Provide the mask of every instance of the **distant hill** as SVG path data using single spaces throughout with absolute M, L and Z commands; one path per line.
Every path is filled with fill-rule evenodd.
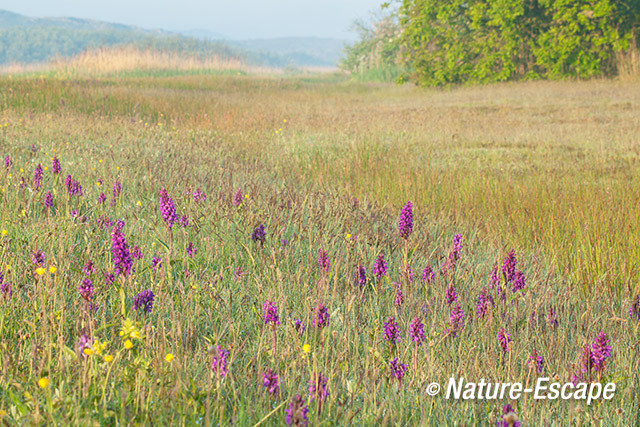
M 331 67 L 336 65 L 342 56 L 346 41 L 338 39 L 310 37 L 285 37 L 287 38 L 260 39 L 237 41 L 227 41 L 228 44 L 259 56 L 262 60 L 270 65 L 277 63 L 288 65 L 303 65 L 323 67 Z
M 298 37 L 255 40 L 225 40 L 223 35 L 207 30 L 187 30 L 177 33 L 164 30 L 149 30 L 133 26 L 86 19 L 66 17 L 44 18 L 33 18 L 0 9 L 0 64 L 45 62 L 56 58 L 73 56 L 90 49 L 126 45 L 132 45 L 136 47 L 173 51 L 205 57 L 214 55 L 222 57 L 242 58 L 246 63 L 274 67 L 299 66 L 331 67 L 336 65 L 342 54 L 345 42 L 341 40 L 309 37 Z
M 96 31 L 100 30 L 119 31 L 128 31 L 149 34 L 169 35 L 171 32 L 160 30 L 146 30 L 138 27 L 127 25 L 94 20 L 68 17 L 55 17 L 37 18 L 29 17 L 5 10 L 0 10 L 0 29 L 15 28 L 15 27 L 30 28 L 42 27 L 57 28 L 61 28 L 75 30 L 89 30 Z
M 208 30 L 204 29 L 192 29 L 188 30 L 177 31 L 178 33 L 184 36 L 190 37 L 202 40 L 215 41 L 219 41 L 227 39 L 223 34 Z
M 32 18 L 6 11 L 0 11 L 0 64 L 45 62 L 56 58 L 73 56 L 90 49 L 126 45 L 130 45 L 143 49 L 152 49 L 181 52 L 201 56 L 236 57 L 244 57 L 243 53 L 222 43 L 208 42 L 182 36 L 164 30 L 146 30 L 137 27 L 84 19 L 70 18 Z

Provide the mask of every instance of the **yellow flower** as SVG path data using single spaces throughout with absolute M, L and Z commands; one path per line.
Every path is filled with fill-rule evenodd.
M 133 344 L 130 339 L 129 341 L 128 338 L 124 343 L 124 347 L 127 349 L 131 349 L 133 346 Z
M 6 236 L 8 234 L 8 230 L 4 229 L 2 231 L 2 236 Z
M 347 234 L 346 237 L 349 241 L 350 240 L 352 236 L 351 234 Z
M 142 206 L 142 205 L 141 201 L 138 201 L 137 204 L 138 206 Z
M 248 199 L 249 198 L 249 194 L 245 194 L 245 198 Z
M 113 356 L 111 355 L 107 355 L 104 357 L 104 361 L 108 363 L 112 362 L 113 360 Z
M 94 350 L 90 348 L 85 348 L 83 352 L 85 352 L 83 353 L 89 356 L 94 354 Z
M 123 323 L 122 327 L 120 331 L 120 335 L 123 340 L 140 339 L 142 338 L 142 335 L 138 325 L 128 317 Z
M 169 353 L 165 356 L 165 361 L 169 363 L 173 361 L 175 357 L 173 354 Z
M 107 343 L 106 341 L 102 343 L 101 344 L 99 340 L 96 340 L 92 347 L 93 351 L 100 356 L 106 347 Z
M 40 388 L 44 388 L 43 389 L 48 387 L 50 382 L 48 378 L 44 377 L 38 380 L 38 384 Z
M 20 168 L 20 172 L 23 173 L 25 172 L 23 168 Z
M 303 352 L 309 354 L 311 350 L 311 346 L 307 343 L 308 344 L 304 344 L 302 348 Z
M 41 267 L 40 267 L 36 269 L 36 273 L 40 276 L 44 275 L 45 273 L 45 269 Z
M 96 182 L 96 186 L 99 186 L 97 187 L 101 186 L 101 183 L 100 182 Z
M 57 268 L 55 266 L 51 265 L 49 269 L 49 270 L 51 274 L 55 274 L 57 270 Z

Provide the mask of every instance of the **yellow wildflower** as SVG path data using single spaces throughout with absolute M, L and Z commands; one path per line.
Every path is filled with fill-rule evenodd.
M 38 384 L 40 388 L 44 388 L 43 389 L 48 387 L 50 382 L 48 378 L 47 377 L 43 377 L 38 380 Z
M 44 275 L 45 273 L 45 269 L 41 267 L 40 267 L 36 269 L 36 273 L 40 276 Z
M 165 356 L 165 361 L 169 363 L 170 363 L 174 360 L 175 356 L 173 354 L 169 353 Z
M 106 341 L 101 343 L 100 342 L 99 340 L 96 340 L 92 347 L 93 351 L 100 356 L 106 347 L 107 343 Z
M 129 341 L 128 338 L 124 343 L 124 347 L 127 349 L 131 349 L 133 346 L 133 344 L 130 339 Z
M 311 346 L 307 343 L 305 344 L 304 344 L 302 348 L 303 352 L 309 354 L 311 350 Z
M 123 323 L 120 334 L 123 340 L 136 339 L 142 339 L 142 334 L 138 325 L 133 321 L 129 317 Z
M 57 268 L 55 266 L 51 265 L 49 269 L 49 270 L 51 274 L 55 274 L 57 272 Z

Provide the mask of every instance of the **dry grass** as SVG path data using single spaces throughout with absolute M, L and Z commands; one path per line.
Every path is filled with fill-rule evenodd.
M 171 70 L 183 71 L 190 70 L 215 70 L 246 69 L 244 62 L 235 58 L 216 56 L 204 59 L 193 56 L 169 52 L 161 52 L 153 50 L 141 50 L 133 47 L 125 46 L 118 48 L 106 48 L 87 51 L 69 60 L 62 60 L 52 63 L 53 68 L 59 68 L 77 74 L 97 75 L 118 73 L 125 71 Z
M 635 38 L 632 38 L 631 46 L 627 50 L 620 52 L 616 55 L 616 66 L 618 71 L 618 75 L 621 80 L 625 80 L 638 81 L 640 78 L 640 48 L 636 45 Z
M 127 72 L 144 73 L 149 71 L 158 72 L 166 71 L 177 72 L 239 71 L 246 72 L 269 72 L 267 68 L 248 66 L 243 60 L 233 57 L 219 56 L 219 55 L 203 58 L 198 56 L 166 51 L 160 51 L 149 49 L 144 50 L 131 46 L 114 47 L 89 50 L 70 58 L 59 58 L 48 63 L 38 64 L 11 64 L 0 68 L 0 74 L 47 73 L 67 77 L 73 77 L 114 75 Z
M 253 64 L 247 64 L 242 58 L 217 55 L 209 57 L 149 49 L 143 50 L 130 45 L 89 50 L 70 58 L 59 58 L 46 63 L 25 64 L 15 63 L 0 66 L 0 75 L 32 75 L 45 74 L 50 77 L 63 78 L 73 78 L 126 75 L 145 76 L 151 74 L 156 75 L 240 73 L 244 74 L 275 75 L 293 74 L 302 75 L 312 75 L 336 72 L 338 68 L 332 67 L 316 67 L 310 66 L 281 68 L 261 66 Z

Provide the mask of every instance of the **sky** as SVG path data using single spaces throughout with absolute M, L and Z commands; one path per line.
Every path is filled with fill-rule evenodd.
M 292 36 L 304 36 L 327 37 L 351 40 L 356 39 L 356 34 L 349 30 L 355 19 L 369 19 L 385 0 L 178 0 L 110 0 L 106 1 L 84 0 L 0 0 L 0 8 L 32 17 L 52 17 L 67 16 L 92 19 L 138 26 L 143 28 L 176 31 L 202 29 L 221 34 L 231 39 L 270 38 Z

